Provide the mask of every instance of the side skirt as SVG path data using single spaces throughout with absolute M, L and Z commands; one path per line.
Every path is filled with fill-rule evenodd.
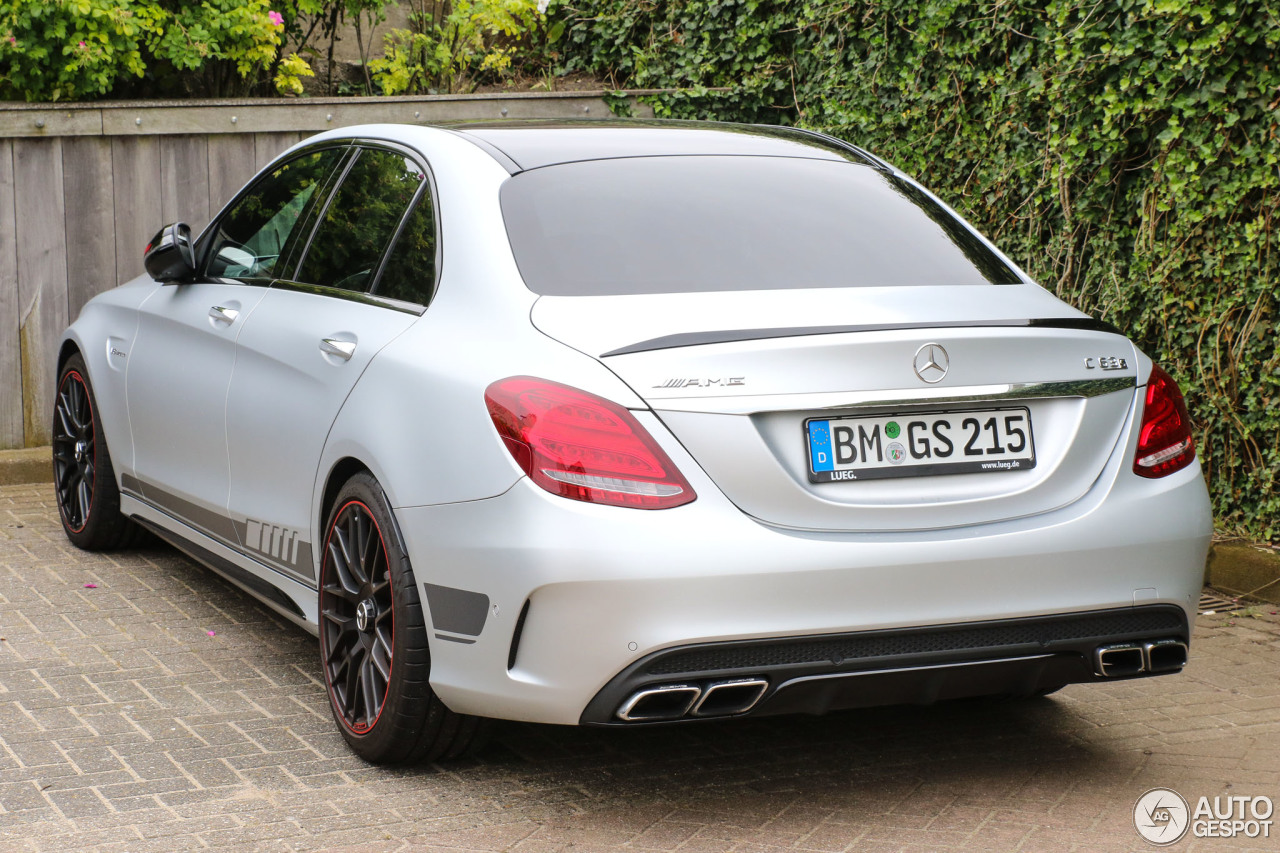
M 121 511 L 194 560 L 215 572 L 276 612 L 314 636 L 318 636 L 318 598 L 316 590 L 304 585 L 261 563 L 248 557 L 193 529 L 159 509 L 134 496 L 121 494 Z

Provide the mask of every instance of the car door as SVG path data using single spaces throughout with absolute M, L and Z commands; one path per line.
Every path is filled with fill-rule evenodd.
M 294 275 L 274 283 L 238 338 L 236 365 L 226 403 L 231 482 L 229 509 L 244 549 L 267 564 L 313 582 L 315 574 L 311 510 L 319 460 L 331 427 L 353 386 L 377 353 L 418 319 L 429 296 L 435 263 L 435 221 L 426 169 L 404 151 L 366 146 L 359 151 L 323 213 Z
M 287 253 L 294 251 L 300 224 L 325 191 L 347 151 L 340 147 L 309 152 L 284 163 L 241 193 L 206 234 L 196 252 L 204 259 L 194 282 L 161 286 L 140 306 L 138 332 L 127 364 L 126 389 L 135 455 L 134 473 L 124 475 L 125 487 L 171 515 L 215 537 L 234 543 L 237 537 L 225 514 L 230 483 L 225 425 L 225 405 L 235 359 L 236 338 L 264 296 L 278 266 Z

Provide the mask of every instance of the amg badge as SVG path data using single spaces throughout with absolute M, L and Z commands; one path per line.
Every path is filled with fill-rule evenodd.
M 730 377 L 728 378 L 673 378 L 651 387 L 656 388 L 669 388 L 676 389 L 688 387 L 701 387 L 705 388 L 720 387 L 741 386 L 745 384 L 745 377 Z

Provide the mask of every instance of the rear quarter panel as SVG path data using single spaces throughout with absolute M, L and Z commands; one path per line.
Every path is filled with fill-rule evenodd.
M 510 175 L 488 153 L 457 135 L 437 130 L 396 127 L 385 129 L 386 137 L 414 147 L 427 159 L 434 182 L 441 243 L 439 284 L 434 300 L 420 320 L 378 354 L 353 389 L 333 425 L 319 464 L 312 511 L 319 541 L 325 487 L 336 464 L 353 457 L 371 470 L 396 508 L 477 500 L 502 494 L 523 476 L 493 427 L 484 400 L 484 391 L 492 381 L 524 373 L 566 383 L 617 401 L 624 406 L 645 408 L 643 402 L 605 366 L 536 330 L 528 319 L 537 296 L 524 287 L 509 245 L 499 203 L 499 189 Z M 376 139 L 384 130 L 369 126 L 361 135 Z

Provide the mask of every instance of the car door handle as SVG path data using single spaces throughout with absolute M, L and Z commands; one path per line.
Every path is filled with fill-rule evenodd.
M 218 306 L 212 306 L 209 312 L 209 316 L 216 321 L 225 323 L 229 325 L 233 323 L 239 317 L 239 311 L 233 308 Z
M 323 338 L 320 343 L 320 350 L 327 355 L 332 355 L 345 360 L 349 360 L 354 354 L 356 347 L 356 342 L 346 341 L 330 338 Z

